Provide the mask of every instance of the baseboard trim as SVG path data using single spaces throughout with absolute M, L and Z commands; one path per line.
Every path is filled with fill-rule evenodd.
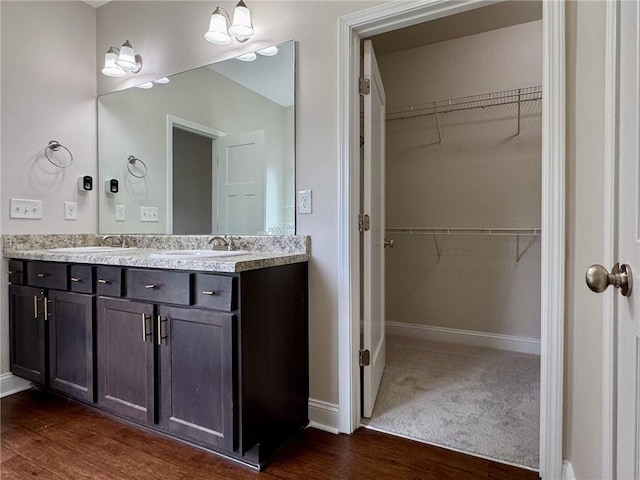
M 0 399 L 10 395 L 29 389 L 31 386 L 31 382 L 15 376 L 11 373 L 0 374 Z
M 487 347 L 518 352 L 540 355 L 540 341 L 539 339 L 473 331 L 434 326 L 386 321 L 386 330 L 387 334 L 392 335 L 401 336 L 453 343 L 465 345 Z
M 339 433 L 339 410 L 338 405 L 331 403 L 315 399 L 309 399 L 308 405 L 309 427 L 315 428 L 335 434 Z
M 571 462 L 567 460 L 563 460 L 562 473 L 562 480 L 576 480 L 576 478 Z

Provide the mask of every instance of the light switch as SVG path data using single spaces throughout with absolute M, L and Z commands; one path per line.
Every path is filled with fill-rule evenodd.
M 42 210 L 43 208 L 42 201 L 38 200 L 11 198 L 10 201 L 10 218 L 27 219 L 42 219 Z

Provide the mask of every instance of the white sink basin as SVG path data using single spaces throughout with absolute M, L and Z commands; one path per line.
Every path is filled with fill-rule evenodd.
M 224 250 L 170 250 L 168 251 L 154 253 L 149 255 L 150 258 L 179 259 L 189 258 L 192 259 L 208 258 L 245 255 L 251 252 L 244 250 L 230 250 L 232 251 Z
M 109 252 L 125 250 L 131 250 L 135 248 L 129 247 L 100 246 L 82 246 L 80 247 L 64 247 L 58 248 L 48 249 L 49 252 L 66 253 L 94 253 Z

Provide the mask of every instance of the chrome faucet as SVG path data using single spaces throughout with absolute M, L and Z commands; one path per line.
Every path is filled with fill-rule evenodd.
M 105 244 L 110 243 L 107 241 L 114 240 L 118 240 L 121 244 L 122 248 L 126 246 L 126 241 L 124 236 L 120 235 L 108 234 L 110 235 L 104 235 L 102 238 L 102 243 Z
M 223 237 L 219 236 L 214 236 L 208 239 L 208 243 L 212 245 L 214 250 L 225 250 L 231 251 L 235 249 L 235 246 L 230 236 Z

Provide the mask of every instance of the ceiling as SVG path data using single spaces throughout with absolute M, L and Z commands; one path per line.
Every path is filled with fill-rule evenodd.
M 371 37 L 377 56 L 463 37 L 542 19 L 542 1 L 524 1 L 517 0 L 502 2 L 464 12 Z

